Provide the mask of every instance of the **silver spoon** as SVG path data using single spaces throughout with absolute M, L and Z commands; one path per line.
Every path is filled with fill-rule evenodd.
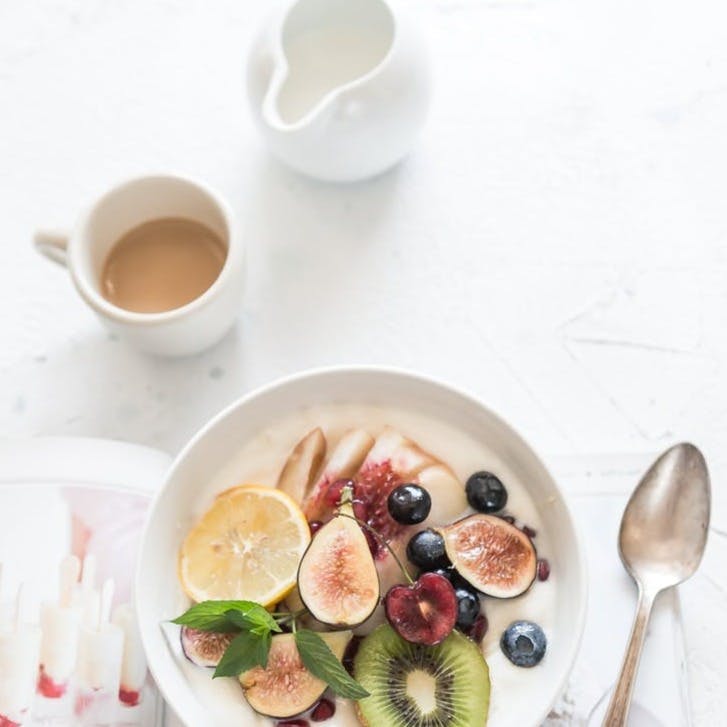
M 691 577 L 699 566 L 706 544 L 710 513 L 710 480 L 704 456 L 693 444 L 678 444 L 661 455 L 645 474 L 627 504 L 620 527 L 619 550 L 623 564 L 638 586 L 638 606 L 629 644 L 624 659 L 620 676 L 603 723 L 603 727 L 622 727 L 626 725 L 632 693 L 647 626 L 656 596 L 663 590 L 676 585 Z

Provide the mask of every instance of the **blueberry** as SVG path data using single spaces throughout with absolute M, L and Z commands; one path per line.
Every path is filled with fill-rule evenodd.
M 413 564 L 425 570 L 430 571 L 439 568 L 445 568 L 450 565 L 445 550 L 445 545 L 443 537 L 438 533 L 432 530 L 428 529 L 416 533 L 409 541 L 407 548 L 407 556 Z
M 444 577 L 451 582 L 455 589 L 460 588 L 466 589 L 479 596 L 479 594 L 473 586 L 465 579 L 464 579 L 454 567 L 450 566 L 448 567 L 438 567 L 429 571 L 435 573 Z
M 404 484 L 394 489 L 388 496 L 387 502 L 389 514 L 396 522 L 406 525 L 420 524 L 428 517 L 431 507 L 431 498 L 428 492 L 420 486 L 415 484 Z
M 504 655 L 515 665 L 521 667 L 532 667 L 538 664 L 545 655 L 547 646 L 547 639 L 541 627 L 534 623 L 526 621 L 515 621 L 503 633 L 500 644 Z
M 462 630 L 466 630 L 472 626 L 480 613 L 480 601 L 478 596 L 473 590 L 459 586 L 455 588 L 455 595 L 457 599 L 457 618 L 456 625 Z
M 443 577 L 450 581 L 454 586 L 455 579 L 457 575 L 453 568 L 436 568 L 428 572 L 434 573 Z
M 481 643 L 487 631 L 489 626 L 487 618 L 481 613 L 476 619 L 472 626 L 467 629 L 463 629 L 464 634 L 474 641 L 479 644 Z
M 479 471 L 470 476 L 466 484 L 466 493 L 468 501 L 471 507 L 480 512 L 491 513 L 501 510 L 505 507 L 508 499 L 508 493 L 501 481 L 494 474 L 484 471 Z

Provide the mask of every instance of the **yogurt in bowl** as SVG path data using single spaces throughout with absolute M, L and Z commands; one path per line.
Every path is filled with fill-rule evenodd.
M 481 598 L 489 626 L 480 647 L 489 667 L 491 686 L 488 726 L 519 727 L 539 725 L 564 686 L 580 641 L 586 598 L 583 557 L 570 514 L 552 478 L 529 447 L 511 428 L 477 401 L 446 386 L 412 374 L 374 368 L 349 368 L 310 372 L 276 383 L 237 402 L 208 424 L 181 453 L 153 505 L 142 542 L 136 588 L 137 609 L 150 667 L 165 698 L 189 727 L 275 724 L 275 720 L 256 714 L 247 703 L 236 679 L 211 679 L 211 673 L 186 661 L 179 645 L 178 627 L 168 624 L 190 605 L 177 579 L 178 552 L 187 535 L 219 493 L 246 482 L 275 487 L 290 452 L 306 433 L 320 427 L 335 455 L 335 446 L 352 430 L 366 431 L 376 442 L 367 451 L 374 452 L 390 431 L 413 443 L 431 459 L 421 464 L 436 468 L 441 463 L 451 470 L 453 480 L 447 485 L 430 477 L 432 496 L 431 526 L 444 526 L 472 513 L 464 496 L 464 484 L 475 471 L 495 472 L 509 492 L 506 509 L 497 514 L 516 517 L 515 525 L 530 533 L 540 558 L 547 558 L 552 573 L 515 599 Z M 546 657 L 533 669 L 515 666 L 501 648 L 501 636 L 514 621 L 534 622 L 543 629 L 548 643 Z M 338 698 L 334 715 L 325 723 L 333 727 L 360 724 L 352 701 Z M 359 630 L 367 633 L 382 618 L 380 613 Z M 478 690 L 485 686 L 471 683 L 467 689 Z

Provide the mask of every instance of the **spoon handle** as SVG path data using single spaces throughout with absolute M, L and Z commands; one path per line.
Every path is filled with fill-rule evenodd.
M 619 679 L 611 699 L 602 727 L 626 727 L 632 694 L 648 623 L 653 606 L 655 595 L 640 588 L 638 604 L 630 639 L 624 659 Z

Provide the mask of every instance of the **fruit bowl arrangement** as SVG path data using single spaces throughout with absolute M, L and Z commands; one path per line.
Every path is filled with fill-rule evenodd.
M 330 720 L 330 726 L 362 724 L 383 727 L 523 725 L 517 710 L 513 719 L 504 708 L 516 681 L 536 701 L 532 724 L 536 725 L 549 705 L 542 696 L 545 683 L 550 703 L 557 695 L 582 628 L 583 585 L 579 551 L 566 510 L 559 542 L 548 535 L 548 514 L 542 519 L 513 468 L 473 448 L 465 458 L 453 432 L 435 451 L 427 429 L 386 406 L 375 415 L 364 407 L 343 413 L 339 405 L 310 402 L 305 414 L 281 419 L 273 410 L 235 462 L 218 459 L 222 473 L 205 478 L 214 485 L 176 524 L 175 551 L 177 582 L 186 598 L 167 599 L 162 621 L 167 640 L 165 655 L 148 642 L 142 605 L 142 629 L 155 676 L 173 707 L 178 703 L 174 683 L 186 682 L 191 711 L 178 710 L 187 724 L 196 726 L 215 713 L 215 724 L 230 724 L 248 714 L 250 723 L 297 727 Z M 150 584 L 143 552 L 160 534 L 153 529 L 170 491 L 169 483 L 155 504 L 142 547 L 136 601 Z M 201 474 L 200 464 L 211 455 L 195 441 L 182 457 L 183 482 Z M 557 587 L 561 582 L 577 586 L 571 595 L 570 625 L 576 639 L 561 628 Z M 227 436 L 206 439 L 212 450 L 234 430 L 229 425 L 244 403 L 212 425 L 213 431 L 228 419 Z M 557 490 L 548 486 L 547 510 L 562 510 Z M 402 374 L 376 373 L 380 376 L 425 383 Z M 281 388 L 257 396 L 274 402 Z M 446 459 L 447 439 L 457 457 Z M 513 433 L 507 443 L 520 443 Z M 561 684 L 553 690 L 554 675 Z

